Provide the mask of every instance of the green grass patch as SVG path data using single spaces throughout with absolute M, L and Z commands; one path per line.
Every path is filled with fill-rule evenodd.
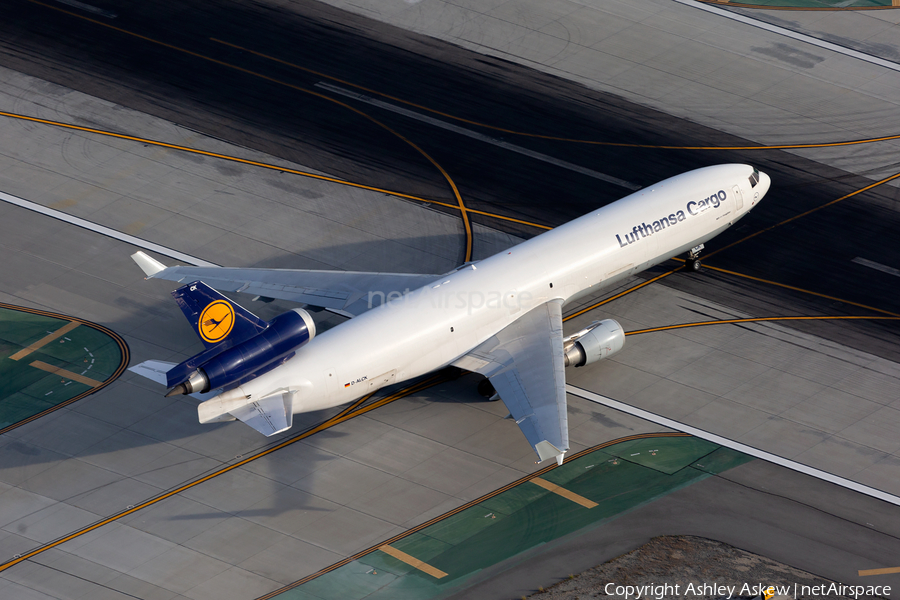
M 522 483 L 397 541 L 392 546 L 448 574 L 440 580 L 379 550 L 370 553 L 353 562 L 277 596 L 281 600 L 352 600 L 361 599 L 420 600 L 434 598 L 461 589 L 466 581 L 485 568 L 539 546 L 599 525 L 633 509 L 714 474 L 744 463 L 753 458 L 693 437 L 648 437 L 624 442 L 591 452 L 543 474 L 543 478 L 598 504 L 590 509 L 528 481 Z
M 117 373 L 123 360 L 122 349 L 115 339 L 105 332 L 83 323 L 16 360 L 10 358 L 32 344 L 38 343 L 72 322 L 67 319 L 0 306 L 0 428 L 15 424 L 79 396 L 91 390 L 92 386 L 31 366 L 36 360 L 101 383 Z

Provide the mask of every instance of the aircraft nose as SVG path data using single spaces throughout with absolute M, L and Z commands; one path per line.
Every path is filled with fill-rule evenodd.
M 761 187 L 760 191 L 760 195 L 759 199 L 763 198 L 769 190 L 771 184 L 771 180 L 769 176 L 764 172 L 760 172 L 760 179 L 759 186 Z

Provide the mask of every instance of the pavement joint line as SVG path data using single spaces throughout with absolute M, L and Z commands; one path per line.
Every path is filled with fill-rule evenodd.
M 431 163 L 440 173 L 449 185 L 460 210 L 465 232 L 465 243 L 464 262 L 470 262 L 473 250 L 473 235 L 466 208 L 460 193 L 455 183 L 446 170 L 421 148 L 412 141 L 370 115 L 346 103 L 298 85 L 293 84 L 220 60 L 122 28 L 90 18 L 35 0 L 29 0 L 31 3 L 78 18 L 127 35 L 230 69 L 305 93 L 345 108 L 366 119 L 387 131 L 410 146 Z
M 760 150 L 817 148 L 856 145 L 900 139 L 900 135 L 893 135 L 855 140 L 805 144 L 760 145 L 750 146 L 689 146 L 638 144 L 569 138 L 517 131 L 464 118 L 431 108 L 369 88 L 269 55 L 232 43 L 211 37 L 211 41 L 236 49 L 333 81 L 410 106 L 451 119 L 479 127 L 513 135 L 555 141 L 614 147 L 699 151 L 720 150 Z M 766 7 L 762 6 L 757 8 L 774 9 L 778 7 Z M 735 4 L 729 4 L 733 6 L 740 6 Z
M 230 465 L 194 479 L 126 509 L 38 547 L 28 552 L 18 554 L 12 559 L 0 564 L 0 572 L 69 541 L 79 537 L 133 513 L 153 505 L 223 474 L 229 472 L 274 452 L 353 418 L 359 416 L 411 394 L 416 393 L 444 381 L 438 374 L 429 378 L 414 383 L 409 386 L 368 405 L 361 406 L 372 394 L 362 397 L 333 417 L 298 434 Z
M 851 262 L 858 264 L 895 276 L 900 277 L 900 269 L 893 268 L 861 257 L 855 257 Z
M 378 550 L 385 545 L 392 544 L 424 529 L 529 481 L 559 467 L 554 463 L 522 477 L 480 497 L 463 504 L 443 514 L 411 528 L 377 544 L 350 556 L 292 583 L 257 598 L 256 600 L 269 600 L 276 596 L 299 586 Z M 564 463 L 569 462 L 598 450 L 620 443 L 634 440 L 664 437 L 692 437 L 684 432 L 673 431 L 671 432 L 662 432 L 635 434 L 601 443 L 565 457 Z
M 88 396 L 107 386 L 117 379 L 126 369 L 130 361 L 130 351 L 125 340 L 114 331 L 101 325 L 86 320 L 47 311 L 8 304 L 0 302 L 0 308 L 20 311 L 79 323 L 85 326 L 98 330 L 112 338 L 119 348 L 121 355 L 120 363 L 112 375 L 95 388 L 90 389 L 67 400 L 24 419 L 0 429 L 0 435 L 29 423 L 58 410 Z
M 589 509 L 596 507 L 598 504 L 578 494 L 558 485 L 539 477 L 534 477 L 531 482 L 548 491 Z
M 325 82 L 318 82 L 316 87 L 405 116 L 412 119 L 486 143 L 559 167 L 634 191 L 640 190 L 642 186 L 627 181 L 610 175 L 593 170 L 495 138 L 385 102 L 360 93 L 344 89 Z
M 777 282 L 713 266 L 704 265 L 704 268 L 723 273 L 791 290 L 812 295 L 826 299 L 835 301 L 880 313 L 894 317 L 900 317 L 900 314 L 874 307 L 832 296 Z
M 209 157 L 292 174 L 364 190 L 372 191 L 404 199 L 436 205 L 456 210 L 461 210 L 459 205 L 425 198 L 336 178 L 298 170 L 287 167 L 212 152 L 144 138 L 44 119 L 8 112 L 0 111 L 0 116 L 48 125 L 157 146 Z M 494 213 L 473 209 L 465 207 L 465 212 L 517 223 L 549 231 L 552 227 Z
M 686 424 L 649 411 L 632 406 L 570 384 L 566 384 L 566 392 L 575 396 L 637 417 L 711 442 L 778 465 L 895 505 L 900 506 L 900 497 L 828 472 L 777 455 Z
M 805 11 L 831 12 L 852 11 L 888 10 L 897 8 L 900 4 L 900 0 L 892 0 L 892 5 L 854 6 L 820 6 L 816 7 L 800 6 L 791 6 L 783 5 L 781 6 L 732 2 L 728 0 L 698 0 L 709 4 L 716 4 L 741 8 L 764 10 L 796 11 L 800 12 Z M 856 0 L 845 0 L 844 4 L 855 1 Z
M 49 343 L 71 331 L 81 324 L 74 321 L 70 321 L 65 325 L 10 356 L 9 358 L 17 361 L 25 357 Z
M 705 3 L 694 0 L 673 0 L 683 5 L 695 8 L 738 22 L 815 46 L 895 71 L 900 71 L 900 64 L 869 54 L 855 50 L 805 34 L 782 27 L 764 22 L 745 15 L 736 13 Z
M 866 576 L 878 575 L 893 574 L 900 573 L 900 567 L 896 567 L 892 568 L 883 568 L 879 569 L 859 570 L 857 575 L 861 577 Z
M 843 196 L 779 222 L 773 225 L 764 228 L 733 242 L 706 255 L 707 258 L 711 257 L 741 243 L 786 224 L 833 205 L 862 193 L 870 190 L 890 182 L 900 177 L 900 173 L 896 173 L 873 183 L 865 186 Z
M 624 333 L 626 336 L 635 335 L 693 327 L 726 324 L 787 321 L 820 320 L 889 320 L 891 321 L 900 320 L 900 316 L 875 316 L 853 315 L 821 315 L 819 316 L 784 316 L 762 317 L 738 318 L 686 323 L 636 330 Z
M 44 362 L 42 361 L 32 361 L 29 366 L 31 366 L 49 373 L 84 384 L 92 388 L 97 388 L 103 383 L 101 382 L 90 378 Z
M 638 284 L 611 297 L 598 302 L 563 318 L 564 322 L 593 310 L 605 304 L 629 294 L 666 277 L 680 270 L 683 267 L 678 267 Z
M 183 261 L 195 266 L 214 267 L 218 265 L 155 243 L 133 236 L 118 231 L 55 209 L 50 208 L 0 191 L 0 200 L 68 223 L 118 240 L 177 260 Z
M 383 552 L 427 574 L 439 579 L 447 576 L 448 574 L 406 553 L 387 544 L 378 548 Z

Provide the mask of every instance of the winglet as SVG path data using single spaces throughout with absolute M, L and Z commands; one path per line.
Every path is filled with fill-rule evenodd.
M 534 447 L 539 457 L 539 462 L 555 457 L 559 466 L 561 465 L 566 451 L 561 451 L 548 441 L 545 440 L 537 443 Z
M 142 251 L 137 251 L 135 254 L 131 255 L 132 258 L 148 277 L 152 277 L 161 271 L 167 269 L 167 266 L 151 257 Z

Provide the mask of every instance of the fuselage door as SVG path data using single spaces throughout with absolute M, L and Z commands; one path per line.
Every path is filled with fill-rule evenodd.
M 743 207 L 743 200 L 741 191 L 739 186 L 735 185 L 737 186 L 733 186 L 733 190 L 735 201 L 735 205 L 736 211 L 741 211 Z

